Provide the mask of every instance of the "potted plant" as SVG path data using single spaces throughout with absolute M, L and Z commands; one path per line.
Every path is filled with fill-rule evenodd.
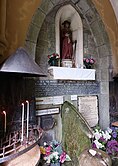
M 87 69 L 91 69 L 95 62 L 96 61 L 92 58 L 84 58 L 83 60 L 84 64 Z
M 40 150 L 43 156 L 43 159 L 47 165 L 52 166 L 59 166 L 66 161 L 71 161 L 70 157 L 69 157 L 65 151 L 63 149 L 61 145 L 58 141 L 55 140 L 49 143 L 50 144 L 44 143 L 44 146 L 39 148 L 41 149 Z
M 60 58 L 59 54 L 55 53 L 48 55 L 48 64 L 51 66 L 58 66 L 58 61 Z

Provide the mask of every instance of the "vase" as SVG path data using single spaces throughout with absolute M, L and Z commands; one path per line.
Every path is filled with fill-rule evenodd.
M 92 66 L 90 65 L 86 65 L 86 69 L 92 69 Z
M 50 166 L 61 166 L 60 162 L 56 163 L 51 163 Z
M 58 60 L 56 59 L 54 59 L 50 61 L 50 66 L 58 66 Z

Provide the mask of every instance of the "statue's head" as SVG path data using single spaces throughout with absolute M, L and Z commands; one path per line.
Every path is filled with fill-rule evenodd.
M 63 27 L 70 27 L 71 22 L 67 20 L 66 20 L 61 24 L 65 26 Z

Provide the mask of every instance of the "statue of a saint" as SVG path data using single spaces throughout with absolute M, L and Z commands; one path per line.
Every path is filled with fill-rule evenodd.
M 72 24 L 67 20 L 63 22 L 62 25 L 64 26 L 62 30 L 61 31 L 61 58 L 64 59 L 72 59 L 73 57 L 73 47 L 72 36 L 72 32 L 70 28 L 70 24 Z

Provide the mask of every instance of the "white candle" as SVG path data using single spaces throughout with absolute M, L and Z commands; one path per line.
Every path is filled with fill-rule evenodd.
M 4 124 L 4 131 L 6 134 L 6 113 L 7 112 L 3 111 L 4 117 L 5 115 Z
M 30 101 L 26 100 L 27 106 L 27 139 L 28 137 L 28 131 L 29 119 L 29 102 Z
M 24 127 L 24 103 L 22 103 L 22 130 L 21 141 L 23 141 L 23 135 L 24 131 L 23 133 Z

